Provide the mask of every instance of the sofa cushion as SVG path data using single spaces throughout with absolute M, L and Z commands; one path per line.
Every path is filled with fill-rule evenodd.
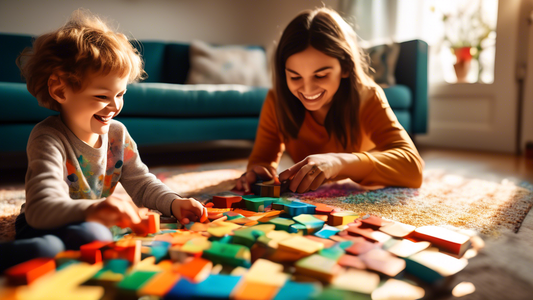
M 19 123 L 34 122 L 40 122 L 49 116 L 59 114 L 56 112 L 40 106 L 39 107 L 37 99 L 28 92 L 25 83 L 0 82 L 0 122 L 15 122 Z
M 412 104 L 412 94 L 410 90 L 406 85 L 402 85 L 398 84 L 398 85 L 391 86 L 383 89 L 391 108 L 396 109 L 409 109 Z
M 267 88 L 261 88 L 239 85 L 184 85 L 160 83 L 138 83 L 129 86 L 124 98 L 125 103 L 121 115 L 126 116 L 180 117 L 203 117 L 226 116 L 232 117 L 239 116 L 259 116 L 262 105 L 267 93 Z
M 193 41 L 190 46 L 190 68 L 187 81 L 188 84 L 238 84 L 254 86 L 270 87 L 270 82 L 267 69 L 267 62 L 265 53 L 262 49 L 257 47 L 229 46 L 213 46 L 201 41 Z

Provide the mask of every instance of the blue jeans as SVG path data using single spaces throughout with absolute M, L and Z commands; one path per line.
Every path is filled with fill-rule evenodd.
M 92 222 L 85 222 L 70 224 L 60 228 L 48 230 L 44 230 L 36 229 L 27 224 L 24 212 L 23 213 L 17 217 L 15 225 L 16 229 L 16 240 L 14 241 L 0 243 L 0 273 L 10 267 L 34 258 L 41 257 L 55 257 L 59 252 L 67 250 L 79 250 L 80 246 L 95 241 L 112 241 L 113 237 L 109 229 L 100 223 Z

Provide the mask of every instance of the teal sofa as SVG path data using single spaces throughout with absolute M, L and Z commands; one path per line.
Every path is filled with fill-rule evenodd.
M 124 108 L 117 119 L 126 125 L 130 133 L 139 146 L 158 146 L 218 140 L 254 139 L 261 107 L 267 92 L 266 88 L 237 85 L 189 85 L 185 84 L 189 67 L 189 45 L 185 43 L 178 43 L 154 41 L 140 41 L 142 46 L 138 46 L 145 61 L 145 68 L 149 76 L 144 82 L 133 84 L 128 87 Z M 1 136 L 0 157 L 8 157 L 4 154 L 26 151 L 26 143 L 33 126 L 55 112 L 39 107 L 35 98 L 30 95 L 15 63 L 15 59 L 24 48 L 31 46 L 32 37 L 28 35 L 6 34 L 0 33 L 0 130 Z M 389 101 L 400 122 L 411 135 L 426 132 L 427 120 L 427 69 L 428 47 L 425 42 L 417 40 L 402 43 L 395 73 L 397 84 L 384 90 Z

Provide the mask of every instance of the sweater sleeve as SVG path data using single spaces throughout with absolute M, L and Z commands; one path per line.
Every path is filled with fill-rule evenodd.
M 165 216 L 172 216 L 171 207 L 172 201 L 177 198 L 180 198 L 178 194 L 170 189 L 152 174 L 149 171 L 147 166 L 142 162 L 138 152 L 136 144 L 124 127 L 124 164 L 120 181 L 136 205 L 140 207 L 145 207 L 158 210 Z
M 355 153 L 361 160 L 366 167 L 370 167 L 370 171 L 360 183 L 363 185 L 378 185 L 411 187 L 416 188 L 421 186 L 424 163 L 411 139 L 405 130 L 399 123 L 387 100 L 383 91 L 381 88 L 377 88 L 375 95 L 370 97 L 363 106 L 360 116 L 361 126 L 363 131 L 376 146 L 372 151 L 359 153 Z
M 58 228 L 67 224 L 77 222 L 82 222 L 85 218 L 85 211 L 90 205 L 103 200 L 83 199 L 71 199 L 68 186 L 64 179 L 64 170 L 66 155 L 66 151 L 61 142 L 51 135 L 40 135 L 29 140 L 27 147 L 28 165 L 25 188 L 26 192 L 26 202 L 24 206 L 24 211 L 26 219 L 29 225 L 37 229 L 49 229 Z
M 261 111 L 256 137 L 251 155 L 250 156 L 247 169 L 248 170 L 253 166 L 259 165 L 267 167 L 277 168 L 285 147 L 284 147 L 279 130 L 275 106 L 275 97 L 274 93 L 271 89 L 267 95 Z

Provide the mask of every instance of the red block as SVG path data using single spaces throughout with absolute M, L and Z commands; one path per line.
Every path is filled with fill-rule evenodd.
M 102 261 L 103 255 L 103 251 L 106 250 L 106 246 L 113 244 L 112 242 L 95 241 L 81 246 L 80 248 L 81 256 L 81 260 L 88 263 L 92 264 L 97 263 Z
M 10 268 L 5 271 L 9 283 L 15 285 L 28 285 L 37 279 L 46 274 L 50 272 L 54 272 L 56 267 L 55 260 L 52 258 L 36 258 L 17 265 Z
M 215 208 L 242 208 L 241 202 L 243 197 L 239 196 L 213 196 L 212 200 L 214 205 L 212 206 Z
M 465 235 L 443 228 L 435 226 L 424 226 L 416 229 L 413 234 L 415 238 L 427 241 L 431 243 L 441 249 L 450 253 L 457 255 L 462 256 L 466 250 L 470 247 L 471 244 L 469 236 Z

